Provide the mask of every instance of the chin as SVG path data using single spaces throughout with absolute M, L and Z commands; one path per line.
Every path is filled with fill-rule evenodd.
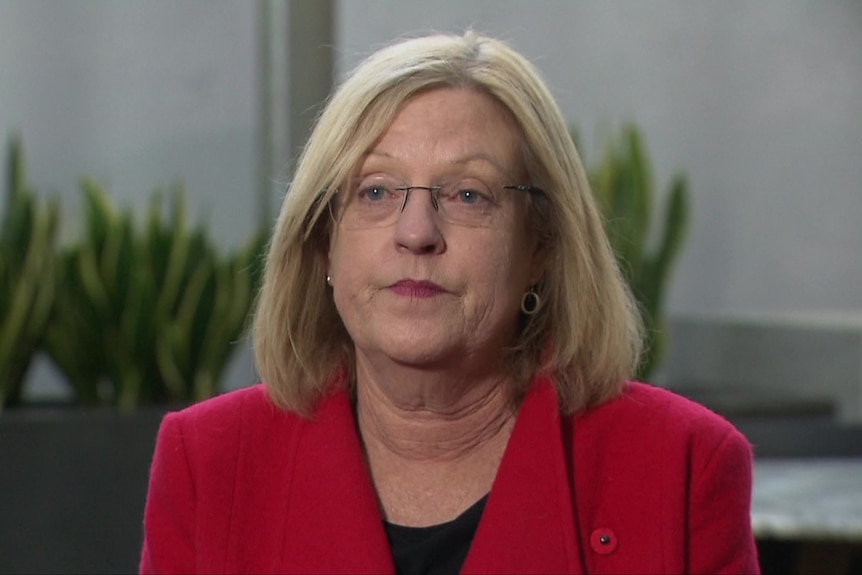
M 418 367 L 423 366 L 432 366 L 444 362 L 448 362 L 458 354 L 453 347 L 427 344 L 423 345 L 405 345 L 406 342 L 399 342 L 399 345 L 391 345 L 382 347 L 381 350 L 386 356 L 399 363 Z
M 463 353 L 464 345 L 458 345 L 451 338 L 442 338 L 430 337 L 433 335 L 420 327 L 415 327 L 410 334 L 395 330 L 389 331 L 384 339 L 378 341 L 374 347 L 384 356 L 399 364 L 421 367 L 423 366 L 432 367 L 437 364 L 449 363 Z

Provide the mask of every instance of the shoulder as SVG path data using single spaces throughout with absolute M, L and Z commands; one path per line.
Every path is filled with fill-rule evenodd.
M 170 414 L 166 417 L 180 421 L 185 425 L 204 426 L 213 430 L 223 429 L 233 424 L 246 424 L 255 426 L 300 419 L 298 415 L 288 413 L 280 409 L 271 401 L 264 385 L 258 384 L 238 389 L 207 399 Z
M 159 443 L 179 443 L 190 458 L 201 460 L 236 456 L 241 449 L 257 449 L 269 443 L 277 434 L 282 440 L 296 430 L 301 418 L 297 415 L 285 412 L 272 403 L 263 385 L 258 384 L 229 392 L 200 402 L 165 416 L 159 432 Z
M 724 418 L 699 404 L 665 389 L 651 385 L 637 382 L 628 382 L 619 397 L 606 402 L 575 416 L 581 426 L 600 426 L 607 430 L 611 428 L 617 428 L 622 432 L 634 433 L 648 437 L 660 435 L 666 438 L 668 434 L 672 437 L 694 437 L 719 439 L 728 435 L 741 438 L 741 434 Z
M 630 382 L 620 396 L 574 416 L 574 441 L 580 453 L 584 454 L 600 467 L 622 467 L 632 466 L 648 472 L 658 461 L 669 470 L 685 474 L 709 471 L 717 465 L 750 474 L 752 452 L 749 442 L 731 423 L 705 407 L 665 389 L 646 384 Z
M 176 416 L 183 419 L 210 419 L 231 418 L 244 409 L 251 409 L 257 411 L 265 411 L 274 405 L 270 402 L 264 386 L 260 384 L 238 389 L 201 401 L 176 412 Z
M 258 422 L 269 418 L 278 409 L 270 402 L 263 385 L 259 384 L 235 390 L 207 399 L 166 415 L 165 423 L 174 426 L 179 427 L 186 431 L 196 429 L 204 429 L 213 433 L 226 432 L 232 427 L 240 425 L 245 421 Z

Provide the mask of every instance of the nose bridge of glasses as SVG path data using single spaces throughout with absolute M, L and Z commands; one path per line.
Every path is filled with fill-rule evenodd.
M 439 205 L 438 196 L 443 186 L 430 186 L 412 185 L 410 186 L 405 186 L 397 187 L 396 190 L 403 192 L 403 197 L 399 211 L 399 213 L 402 213 L 406 207 L 411 191 L 418 189 L 421 190 L 427 190 L 429 193 L 431 204 L 435 211 L 440 212 Z

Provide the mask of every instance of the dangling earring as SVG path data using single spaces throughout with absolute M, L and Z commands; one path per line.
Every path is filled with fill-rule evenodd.
M 521 311 L 526 315 L 533 315 L 537 312 L 541 305 L 541 300 L 537 292 L 532 289 L 532 288 L 523 295 L 521 305 Z

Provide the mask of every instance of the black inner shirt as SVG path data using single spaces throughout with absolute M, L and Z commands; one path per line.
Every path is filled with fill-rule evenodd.
M 384 525 L 392 553 L 397 575 L 436 575 L 455 574 L 459 572 L 465 560 L 483 512 L 488 495 L 487 494 L 452 521 L 426 527 L 408 527 L 394 524 L 384 521 Z

